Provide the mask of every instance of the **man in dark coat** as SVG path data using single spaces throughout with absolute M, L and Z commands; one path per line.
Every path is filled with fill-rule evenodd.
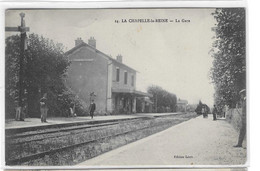
M 213 114 L 213 118 L 214 122 L 216 119 L 217 121 L 216 116 L 218 112 L 215 104 L 212 112 Z
M 96 103 L 95 105 L 94 100 L 92 100 L 89 108 L 91 118 L 93 119 L 94 112 L 96 108 Z

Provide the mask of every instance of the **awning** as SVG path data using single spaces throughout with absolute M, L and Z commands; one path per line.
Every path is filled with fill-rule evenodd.
M 149 99 L 146 99 L 145 97 L 144 101 L 147 103 L 152 104 L 154 103 Z
M 151 94 L 135 90 L 131 89 L 113 89 L 112 87 L 112 93 L 119 93 L 130 94 L 134 95 L 138 97 L 153 97 Z
M 140 96 L 149 97 L 153 97 L 153 95 L 151 94 L 139 91 L 136 91 L 135 89 L 135 94 Z

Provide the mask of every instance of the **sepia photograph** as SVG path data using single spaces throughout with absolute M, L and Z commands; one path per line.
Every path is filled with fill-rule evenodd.
M 5 9 L 5 154 L 5 166 L 72 166 L 76 168 L 99 167 L 170 167 L 227 166 L 240 167 L 237 171 L 244 170 L 248 162 L 247 119 L 247 72 L 246 41 L 246 8 L 164 8 L 58 9 Z M 236 171 L 236 169 L 222 169 L 209 169 L 210 170 L 225 170 Z

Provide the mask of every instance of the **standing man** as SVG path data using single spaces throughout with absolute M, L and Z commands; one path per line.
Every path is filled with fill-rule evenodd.
M 205 117 L 206 119 L 206 111 L 204 106 L 203 105 L 201 111 L 204 119 Z
M 233 146 L 236 147 L 242 147 L 242 145 L 246 132 L 246 90 L 244 89 L 239 92 L 241 99 L 242 114 L 241 117 L 241 125 L 242 123 L 240 131 L 237 145 Z
M 75 113 L 75 105 L 72 101 L 70 104 L 70 112 L 69 117 L 73 117 Z
M 218 114 L 217 109 L 215 104 L 212 112 L 213 114 L 213 119 L 214 121 L 218 119 L 216 119 L 217 112 Z
M 226 114 L 228 113 L 228 106 L 226 104 L 224 107 L 224 116 L 222 117 L 226 118 Z
M 96 108 L 96 103 L 95 105 L 94 100 L 92 100 L 89 108 L 91 118 L 93 119 L 94 112 Z
M 17 121 L 19 121 L 21 117 L 20 117 L 22 110 L 21 112 L 21 107 L 19 106 L 19 102 L 17 99 L 15 102 L 15 110 L 16 114 L 15 119 Z
M 48 109 L 47 102 L 47 94 L 46 92 L 40 100 L 40 106 L 41 118 L 41 122 L 48 122 L 46 121 Z
M 22 101 L 22 105 L 24 106 L 23 108 L 19 105 L 19 101 L 17 100 L 15 100 L 15 110 L 16 114 L 15 119 L 17 121 L 24 121 L 25 119 L 25 115 L 27 112 L 26 113 L 27 109 L 27 106 L 26 106 L 24 101 Z

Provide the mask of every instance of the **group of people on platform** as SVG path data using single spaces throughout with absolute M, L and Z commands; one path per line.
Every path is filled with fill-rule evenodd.
M 205 105 L 204 104 L 201 108 L 201 111 L 200 112 L 196 111 L 198 114 L 202 114 L 203 118 L 208 118 L 208 115 L 210 112 L 207 106 Z M 213 117 L 213 121 L 216 121 L 217 119 L 217 115 L 220 115 L 221 113 L 221 112 L 217 107 L 215 104 L 212 111 Z M 224 113 L 224 118 L 225 116 L 225 111 Z
M 47 100 L 47 94 L 43 94 L 45 95 L 40 99 L 40 103 L 41 117 L 41 122 L 48 122 L 46 121 L 48 109 Z M 91 119 L 93 119 L 95 110 L 96 110 L 96 104 L 95 104 L 93 99 L 92 98 L 89 108 L 89 112 Z M 78 115 L 75 112 L 75 105 L 72 101 L 69 108 L 69 117 L 75 117 Z
M 40 112 L 41 116 L 40 116 L 42 124 L 47 122 L 47 116 L 49 108 L 49 105 L 47 97 L 47 93 L 45 93 L 42 98 L 41 98 L 39 102 L 40 106 Z M 16 113 L 15 120 L 20 121 L 24 121 L 25 117 L 26 116 L 24 116 L 26 112 L 25 111 L 27 107 L 25 106 L 22 108 L 19 104 L 18 106 L 18 102 L 17 102 L 15 110 L 16 110 Z M 91 119 L 93 119 L 95 110 L 96 110 L 96 104 L 95 104 L 93 99 L 92 98 L 89 108 L 89 112 Z M 78 115 L 75 112 L 75 105 L 72 101 L 69 107 L 69 113 L 68 117 L 75 117 Z

